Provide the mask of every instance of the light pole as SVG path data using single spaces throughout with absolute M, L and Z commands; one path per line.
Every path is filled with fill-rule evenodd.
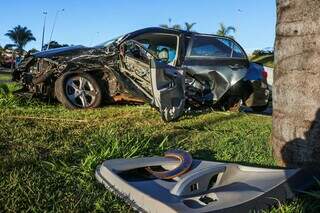
M 53 34 L 55 27 L 59 12 L 63 12 L 65 10 L 63 9 L 61 10 L 57 10 L 56 14 L 55 15 L 54 21 L 52 29 L 50 36 L 50 37 L 47 47 L 47 51 L 49 49 Z
M 47 13 L 45 10 L 43 13 L 44 17 L 43 28 L 42 35 L 41 50 L 42 52 L 44 45 L 44 39 L 45 35 L 46 21 Z

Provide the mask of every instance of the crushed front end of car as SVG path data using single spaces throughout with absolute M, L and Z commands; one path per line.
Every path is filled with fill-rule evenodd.
M 67 68 L 70 69 L 71 64 L 67 63 L 70 52 L 71 53 L 82 50 L 82 52 L 85 48 L 81 46 L 76 46 L 74 47 L 62 48 L 54 49 L 33 54 L 27 55 L 21 62 L 18 67 L 14 70 L 12 74 L 13 80 L 21 83 L 23 87 L 22 91 L 31 93 L 33 96 L 45 98 L 52 98 L 54 95 L 54 84 L 55 80 L 65 72 Z
M 13 80 L 21 83 L 23 88 L 19 93 L 28 93 L 35 97 L 50 100 L 56 99 L 68 108 L 94 108 L 98 106 L 103 102 L 112 103 L 120 101 L 128 101 L 132 103 L 148 103 L 159 111 L 164 121 L 171 121 L 177 119 L 183 114 L 184 110 L 185 97 L 184 84 L 184 76 L 173 67 L 161 62 L 151 55 L 137 42 L 130 40 L 115 48 L 94 48 L 90 49 L 79 46 L 71 48 L 64 48 L 46 51 L 31 55 L 25 58 L 17 69 L 13 73 Z M 145 58 L 146 61 L 144 65 L 140 59 L 134 58 L 138 55 Z M 81 81 L 87 81 L 87 85 L 81 90 Z M 96 96 L 89 98 L 89 92 L 95 92 Z M 93 86 L 97 87 L 90 90 Z

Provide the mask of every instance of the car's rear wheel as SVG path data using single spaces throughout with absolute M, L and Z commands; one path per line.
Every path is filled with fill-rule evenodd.
M 56 81 L 55 86 L 55 95 L 59 102 L 61 102 L 65 107 L 73 109 L 78 108 L 94 108 L 98 107 L 102 103 L 103 91 L 102 87 L 100 82 L 91 75 L 87 73 L 81 72 L 69 72 L 64 74 Z

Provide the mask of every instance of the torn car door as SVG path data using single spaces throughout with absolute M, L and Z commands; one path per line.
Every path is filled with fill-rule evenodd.
M 156 60 L 151 60 L 151 75 L 153 95 L 154 99 L 153 98 L 153 103 L 160 111 L 163 120 L 167 121 L 171 121 L 176 119 L 180 117 L 184 112 L 185 100 L 185 82 L 184 75 L 175 68 L 164 63 Z
M 158 109 L 161 114 L 162 119 L 166 121 L 171 121 L 180 117 L 184 113 L 185 99 L 185 82 L 183 73 L 179 71 L 174 67 L 167 64 L 157 59 L 157 56 L 145 49 L 142 44 L 132 40 L 130 40 L 123 43 L 120 47 L 120 55 L 121 61 L 120 66 L 121 72 L 125 74 L 136 87 L 150 99 L 150 104 Z

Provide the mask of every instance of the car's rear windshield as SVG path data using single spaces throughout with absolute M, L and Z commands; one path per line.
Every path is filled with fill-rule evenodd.
M 242 49 L 237 43 L 230 39 L 226 38 L 206 36 L 195 36 L 193 40 L 192 48 L 191 51 L 190 56 L 197 57 L 207 57 L 228 58 L 246 58 L 246 55 Z

